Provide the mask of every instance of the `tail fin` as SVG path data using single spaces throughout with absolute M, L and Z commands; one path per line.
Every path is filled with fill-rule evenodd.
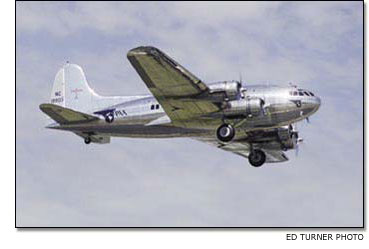
M 83 71 L 81 67 L 75 64 L 71 64 L 67 63 L 60 69 L 56 75 L 51 96 L 51 103 L 57 105 L 82 112 L 86 112 L 90 111 L 92 106 L 94 106 L 94 101 L 100 97 L 89 87 L 87 81 Z

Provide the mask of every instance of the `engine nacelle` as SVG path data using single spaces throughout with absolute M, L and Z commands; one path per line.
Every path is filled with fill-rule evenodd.
M 233 81 L 225 81 L 227 82 L 222 82 L 210 84 L 208 86 L 210 95 L 215 97 L 217 96 L 223 98 L 220 100 L 224 100 L 224 98 L 227 100 L 237 100 L 241 94 L 241 85 L 239 82 Z
M 278 138 L 282 141 L 283 141 L 287 140 L 291 138 L 291 133 L 292 131 L 289 126 L 282 126 L 284 127 L 277 128 L 277 130 Z
M 285 150 L 292 149 L 294 149 L 296 146 L 298 142 L 298 133 L 297 131 L 293 129 L 292 125 L 288 125 L 290 126 L 285 126 L 277 129 L 278 138 L 279 138 Z
M 227 102 L 227 106 L 224 110 L 224 114 L 227 116 L 237 116 L 241 115 L 249 117 L 259 116 L 259 115 L 263 114 L 263 108 L 264 102 L 262 99 L 258 98 L 244 98 L 246 99 L 241 99 Z

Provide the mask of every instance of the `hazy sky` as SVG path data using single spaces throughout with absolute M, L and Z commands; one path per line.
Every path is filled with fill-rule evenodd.
M 65 2 L 16 2 L 17 61 L 16 66 L 16 94 L 17 226 L 362 226 L 363 188 L 363 2 L 350 2 L 184 3 Z M 260 168 L 252 168 L 246 159 L 191 139 L 143 139 L 113 138 L 109 145 L 85 145 L 82 139 L 70 133 L 45 129 L 46 117 L 38 108 L 39 104 L 48 102 L 56 71 L 68 60 L 82 66 L 92 88 L 101 95 L 122 95 L 147 94 L 148 90 L 126 58 L 127 50 L 142 45 L 153 45 L 163 50 L 205 82 L 233 79 L 238 79 L 241 72 L 245 84 L 275 84 L 286 85 L 292 82 L 317 94 L 322 100 L 322 105 L 309 124 L 302 122 L 297 126 L 304 141 L 297 159 L 292 151 L 287 153 L 290 161 L 279 164 L 266 164 Z

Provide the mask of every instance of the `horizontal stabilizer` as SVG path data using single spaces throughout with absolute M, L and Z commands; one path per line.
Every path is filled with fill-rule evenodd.
M 100 119 L 98 117 L 87 114 L 62 107 L 58 105 L 50 104 L 40 104 L 40 109 L 46 114 L 54 120 L 60 124 L 66 124 L 85 123 L 98 120 Z

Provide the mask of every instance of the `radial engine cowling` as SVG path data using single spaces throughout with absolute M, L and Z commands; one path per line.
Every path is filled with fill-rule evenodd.
M 225 97 L 228 100 L 235 100 L 239 99 L 241 86 L 240 82 L 232 81 L 228 81 L 223 82 L 215 83 L 208 85 L 209 89 L 209 93 L 214 97 L 220 97 L 222 102 L 223 101 Z
M 298 132 L 295 130 L 293 128 L 290 124 L 289 126 L 285 126 L 277 129 L 278 136 L 280 140 L 282 145 L 283 145 L 284 149 L 294 149 L 296 146 L 298 138 Z
M 263 108 L 264 102 L 262 99 L 258 98 L 247 98 L 245 99 L 230 101 L 227 103 L 227 107 L 224 110 L 224 114 L 227 116 L 237 116 L 241 115 L 249 117 L 259 116 L 259 115 L 263 114 Z

